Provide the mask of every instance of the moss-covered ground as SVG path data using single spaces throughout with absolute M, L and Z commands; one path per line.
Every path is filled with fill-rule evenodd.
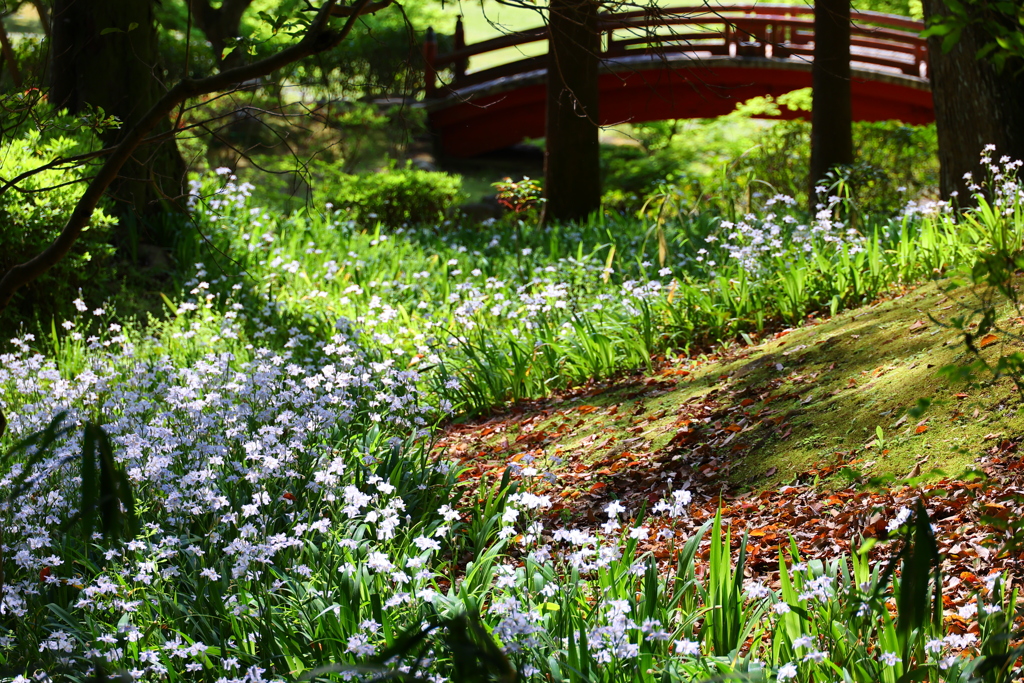
M 708 355 L 665 359 L 650 373 L 629 375 L 542 400 L 520 404 L 488 418 L 451 426 L 437 447 L 461 459 L 470 477 L 522 467 L 543 490 L 562 498 L 569 509 L 580 496 L 596 501 L 653 490 L 674 481 L 715 494 L 756 494 L 791 484 L 816 484 L 823 490 L 918 483 L 924 480 L 970 476 L 982 456 L 1014 451 L 1024 425 L 1019 396 L 1010 380 L 970 383 L 947 381 L 939 370 L 971 360 L 959 332 L 947 324 L 974 302 L 968 287 L 949 291 L 947 282 L 935 282 L 829 319 L 810 318 L 801 328 L 783 330 L 747 344 L 727 345 Z M 981 351 L 993 357 L 1008 350 L 997 342 Z M 932 402 L 924 413 L 918 411 L 920 398 Z

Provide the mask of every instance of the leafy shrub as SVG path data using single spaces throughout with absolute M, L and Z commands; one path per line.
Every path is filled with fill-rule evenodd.
M 16 62 L 23 84 L 35 84 L 45 82 L 45 76 L 48 63 L 49 47 L 42 37 L 29 34 L 21 34 L 20 38 L 13 41 Z M 6 63 L 0 73 L 0 82 L 7 93 L 16 90 Z
M 83 169 L 50 169 L 31 175 L 0 195 L 0 268 L 1 272 L 38 254 L 59 234 L 84 188 L 83 184 L 73 183 L 87 174 Z M 110 230 L 115 221 L 101 210 L 97 210 L 89 227 L 67 257 L 35 283 L 35 287 L 49 290 L 48 300 L 60 299 L 61 295 L 74 291 L 97 272 L 104 259 L 114 252 L 109 242 Z M 21 137 L 9 141 L 0 160 L 0 175 L 10 180 L 55 158 L 71 155 L 83 151 L 81 141 L 65 136 L 46 138 L 37 131 L 29 131 Z
M 411 168 L 393 168 L 377 173 L 355 175 L 327 172 L 318 194 L 335 206 L 348 211 L 355 220 L 362 222 L 379 221 L 382 225 L 396 226 L 438 222 L 442 220 L 447 209 L 461 199 L 461 178 L 444 173 L 423 171 Z
M 937 139 L 934 126 L 915 126 L 896 121 L 855 122 L 853 128 L 856 163 L 848 169 L 841 170 L 835 175 L 847 184 L 853 195 L 849 197 L 864 213 L 890 215 L 900 210 L 909 199 L 916 199 L 933 192 L 938 183 Z M 811 125 L 807 120 L 778 121 L 758 138 L 758 147 L 743 161 L 741 173 L 771 186 L 772 193 L 764 192 L 767 196 L 781 193 L 795 198 L 801 206 L 807 203 Z M 788 93 L 778 98 L 757 98 L 741 105 L 733 116 L 779 115 L 781 105 L 793 111 L 810 111 L 810 92 L 806 89 Z
M 603 204 L 607 209 L 620 212 L 637 211 L 649 195 L 662 184 L 675 181 L 682 165 L 673 150 L 664 148 L 652 151 L 639 147 L 622 145 L 620 146 L 606 146 L 602 153 L 602 165 L 604 189 Z
M 807 207 L 811 125 L 803 119 L 771 120 L 810 111 L 810 89 L 802 89 L 776 97 L 758 97 L 739 104 L 735 111 L 725 116 L 679 127 L 665 122 L 636 126 L 627 131 L 641 146 L 606 148 L 605 207 L 622 212 L 636 212 L 654 196 L 669 197 L 683 211 L 708 211 L 731 220 L 764 207 L 769 198 L 781 194 L 797 199 L 797 206 Z M 934 126 L 914 126 L 895 121 L 855 123 L 853 132 L 857 159 L 852 167 L 837 171 L 830 186 L 842 183 L 846 198 L 862 213 L 889 216 L 898 212 L 909 200 L 932 198 L 938 183 L 937 139 Z M 651 202 L 657 212 L 661 203 Z

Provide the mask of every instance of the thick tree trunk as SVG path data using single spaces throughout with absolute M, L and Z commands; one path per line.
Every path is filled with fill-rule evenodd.
M 812 72 L 813 95 L 810 173 L 810 202 L 812 209 L 816 203 L 814 188 L 834 166 L 853 164 L 851 77 L 850 60 L 850 0 L 816 0 L 814 16 L 815 39 Z
M 55 0 L 52 18 L 53 62 L 50 96 L 52 103 L 73 113 L 81 111 L 87 105 L 98 106 L 121 121 L 121 126 L 101 135 L 104 146 L 116 145 L 164 93 L 157 51 L 157 33 L 154 21 L 152 0 Z M 141 148 L 122 168 L 119 176 L 107 193 L 118 202 L 123 212 L 144 215 L 174 208 L 166 199 L 179 197 L 183 191 L 185 165 L 173 139 L 165 143 Z M 154 133 L 170 131 L 170 121 L 162 121 Z
M 976 26 L 964 29 L 958 42 L 949 53 L 943 54 L 941 48 L 942 37 L 929 38 L 929 72 L 934 103 L 940 162 L 940 186 L 943 199 L 949 199 L 955 191 L 960 195 L 961 205 L 968 201 L 964 174 L 970 172 L 978 181 L 985 177 L 979 159 L 985 144 L 996 145 L 996 159 L 1005 154 L 1014 159 L 1024 159 L 1024 76 L 1015 73 L 1012 65 L 1000 73 L 988 62 L 976 60 L 975 54 L 986 41 Z M 948 13 L 942 0 L 924 0 L 923 4 L 926 21 L 934 16 Z
M 599 99 L 598 74 L 600 59 L 600 38 L 597 28 L 597 0 L 549 0 L 549 43 L 546 118 L 545 188 L 544 220 L 570 221 L 583 219 L 600 208 L 601 191 L 598 116 Z

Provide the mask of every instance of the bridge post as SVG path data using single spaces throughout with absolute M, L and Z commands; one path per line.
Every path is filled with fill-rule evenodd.
M 766 53 L 766 25 L 763 20 L 754 19 L 750 20 L 737 19 L 735 23 L 735 34 L 737 38 L 737 56 L 743 56 L 764 57 Z
M 769 42 L 772 48 L 772 57 L 777 58 L 787 58 L 791 56 L 792 52 L 789 46 L 791 42 L 791 28 L 789 25 L 776 21 L 769 26 Z
M 437 54 L 437 43 L 435 34 L 432 27 L 428 27 L 424 40 L 423 47 L 425 90 L 425 97 L 428 99 L 434 97 L 436 93 L 436 73 L 435 62 Z
M 454 50 L 459 51 L 466 47 L 466 41 L 462 15 L 458 15 L 454 35 Z M 464 76 L 468 67 L 468 58 L 464 58 L 456 61 L 453 66 L 454 70 L 454 84 L 456 88 Z

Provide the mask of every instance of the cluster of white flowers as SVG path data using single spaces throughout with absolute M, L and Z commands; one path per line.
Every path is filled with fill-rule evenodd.
M 692 495 L 689 490 L 685 489 L 675 490 L 670 496 L 664 498 L 652 507 L 652 512 L 656 514 L 660 513 L 664 513 L 673 518 L 679 518 L 687 515 L 689 506 L 692 501 Z
M 737 262 L 754 282 L 766 277 L 774 278 L 780 263 L 817 252 L 829 256 L 839 250 L 846 249 L 848 253 L 855 254 L 864 249 L 864 236 L 835 217 L 841 202 L 839 197 L 829 197 L 826 202 L 818 205 L 815 217 L 810 225 L 802 224 L 790 213 L 776 213 L 774 209 L 777 205 L 783 211 L 795 205 L 795 200 L 785 195 L 777 195 L 767 201 L 765 207 L 769 212 L 763 216 L 748 214 L 738 221 L 722 221 L 719 225 L 719 233 L 707 236 L 708 248 L 700 248 L 695 260 L 706 265 L 712 270 L 729 259 Z M 714 257 L 711 251 L 716 243 L 719 256 Z
M 192 211 L 202 211 L 205 219 L 211 221 L 217 221 L 230 209 L 246 209 L 248 201 L 255 186 L 247 182 L 239 183 L 236 175 L 228 167 L 221 167 L 215 170 L 216 178 L 221 179 L 219 183 L 211 179 L 204 183 L 203 180 L 193 179 L 189 181 L 189 195 L 186 206 Z M 263 220 L 268 220 L 270 216 L 265 216 Z M 215 182 L 216 186 L 210 187 Z

